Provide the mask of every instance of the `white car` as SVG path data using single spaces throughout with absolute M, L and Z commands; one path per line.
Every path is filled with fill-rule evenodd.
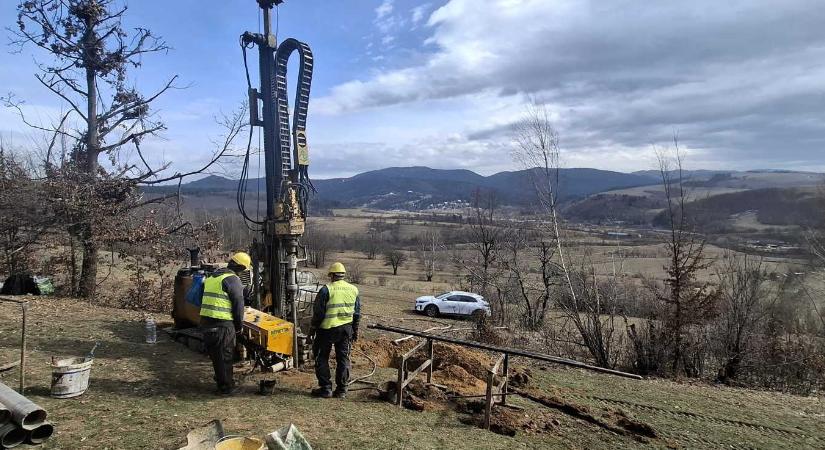
M 426 296 L 418 297 L 415 302 L 415 311 L 423 313 L 431 317 L 436 317 L 440 315 L 451 315 L 471 317 L 490 316 L 491 312 L 489 303 L 480 295 L 468 292 L 460 291 L 451 291 L 435 296 Z

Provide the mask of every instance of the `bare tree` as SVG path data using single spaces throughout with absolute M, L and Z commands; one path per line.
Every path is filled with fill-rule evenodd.
M 325 266 L 328 253 L 334 250 L 336 238 L 326 230 L 316 224 L 307 224 L 306 231 L 303 237 L 303 243 L 305 244 L 307 253 L 307 262 L 317 268 Z
M 441 237 L 437 229 L 429 229 L 418 237 L 418 247 L 416 252 L 416 256 L 423 269 L 427 281 L 431 282 L 436 271 L 440 266 L 440 262 L 442 250 Z
M 153 93 L 145 96 L 131 84 L 128 75 L 129 69 L 140 67 L 145 55 L 166 52 L 169 46 L 145 27 L 128 33 L 121 22 L 128 8 L 113 0 L 26 0 L 18 4 L 18 21 L 13 40 L 22 50 L 25 45 L 32 45 L 46 54 L 50 61 L 40 64 L 36 79 L 68 108 L 51 124 L 33 123 L 23 114 L 22 103 L 11 94 L 4 99 L 7 106 L 15 109 L 27 125 L 51 136 L 44 159 L 50 184 L 60 185 L 65 194 L 57 196 L 67 230 L 82 247 L 83 256 L 78 292 L 83 297 L 93 297 L 97 286 L 98 256 L 102 241 L 114 238 L 110 229 L 106 229 L 112 215 L 99 220 L 100 205 L 107 212 L 121 212 L 162 202 L 172 195 L 142 200 L 136 186 L 142 183 L 159 183 L 181 179 L 205 169 L 164 177 L 159 174 L 170 166 L 168 162 L 153 168 L 140 148 L 143 140 L 165 129 L 164 124 L 151 113 L 150 104 L 173 86 L 177 76 L 170 77 Z M 245 125 L 243 113 L 227 119 L 231 122 L 226 141 L 231 143 Z M 228 145 L 218 151 L 206 167 L 216 162 L 227 149 Z M 55 156 L 55 146 L 62 142 L 69 150 Z M 184 224 L 176 224 L 165 232 L 182 228 Z M 131 152 L 137 155 L 138 162 L 129 161 Z M 77 198 L 67 202 L 70 193 Z
M 541 242 L 537 258 L 541 264 L 542 279 L 540 299 L 554 291 L 554 286 L 562 286 L 557 305 L 563 313 L 562 333 L 567 333 L 568 325 L 573 324 L 573 331 L 560 339 L 575 346 L 583 346 L 598 365 L 611 368 L 616 364 L 615 340 L 618 311 L 624 292 L 617 273 L 601 279 L 589 257 L 585 254 L 579 267 L 574 268 L 571 263 L 558 206 L 558 194 L 561 164 L 560 157 L 559 136 L 552 124 L 549 113 L 544 105 L 534 103 L 528 107 L 524 118 L 514 126 L 514 138 L 517 144 L 512 156 L 530 173 L 539 202 L 547 218 L 544 225 L 550 240 Z M 541 320 L 535 311 L 527 311 L 535 315 L 533 320 Z M 558 334 L 553 329 L 550 334 Z M 524 279 L 519 275 L 518 280 Z
M 534 330 L 539 328 L 543 325 L 547 311 L 553 303 L 553 295 L 556 291 L 557 281 L 559 276 L 557 264 L 552 261 L 555 251 L 555 247 L 542 240 L 534 244 L 534 239 L 541 238 L 535 232 L 523 227 L 513 231 L 511 239 L 506 240 L 502 254 L 502 264 L 505 274 L 497 280 L 498 284 L 504 283 L 508 296 L 499 296 L 499 306 L 500 312 L 504 313 L 506 298 L 501 297 L 509 297 L 518 302 L 523 308 L 523 313 L 521 317 L 522 325 L 529 329 Z M 534 273 L 532 264 L 535 260 L 539 262 L 538 274 Z
M 719 379 L 724 382 L 737 378 L 741 365 L 754 350 L 754 336 L 775 298 L 767 272 L 763 265 L 763 259 L 747 255 L 741 255 L 727 251 L 721 265 L 716 267 L 716 276 L 718 284 L 719 300 L 718 317 L 720 338 L 717 342 L 722 363 L 719 372 Z
M 590 252 L 586 252 L 581 257 L 581 263 L 570 273 L 576 295 L 571 295 L 567 292 L 562 292 L 559 304 L 565 324 L 561 329 L 566 329 L 568 324 L 572 324 L 576 334 L 580 337 L 581 344 L 600 367 L 612 368 L 616 366 L 624 340 L 620 331 L 627 320 L 623 308 L 635 293 L 623 279 L 622 261 L 614 262 L 614 270 L 607 274 L 598 274 Z
M 548 111 L 544 105 L 534 103 L 527 108 L 525 117 L 515 125 L 514 134 L 517 146 L 513 153 L 514 159 L 526 169 L 530 170 L 536 192 L 540 203 L 548 217 L 548 230 L 554 242 L 562 276 L 567 285 L 570 296 L 575 303 L 576 291 L 570 274 L 558 209 L 558 197 L 557 190 L 559 186 L 560 162 L 559 136 L 552 124 Z
M 479 190 L 475 190 L 468 225 L 464 237 L 470 252 L 457 252 L 458 263 L 468 275 L 468 280 L 471 286 L 480 290 L 486 296 L 496 275 L 498 257 L 505 237 L 504 227 L 497 223 L 496 216 L 497 200 L 493 192 L 483 193 Z
M 384 251 L 388 244 L 388 234 L 397 233 L 398 227 L 389 223 L 383 218 L 378 217 L 370 221 L 366 233 L 356 237 L 356 244 L 360 250 L 368 259 L 373 260 Z
M 0 136 L 0 247 L 3 253 L 0 263 L 0 270 L 10 275 L 25 272 L 31 268 L 32 259 L 32 251 L 53 225 L 53 216 L 48 209 L 48 205 L 42 201 L 41 190 L 38 186 L 31 168 L 20 156 L 8 149 Z
M 400 266 L 401 266 L 406 262 L 407 258 L 406 254 L 400 250 L 394 249 L 389 249 L 384 252 L 384 262 L 386 266 L 390 266 L 393 271 L 393 275 L 397 275 L 397 272 Z

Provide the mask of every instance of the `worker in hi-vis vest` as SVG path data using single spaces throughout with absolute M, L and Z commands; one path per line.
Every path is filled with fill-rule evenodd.
M 350 367 L 350 357 L 351 343 L 357 340 L 360 317 L 360 302 L 358 288 L 344 280 L 346 273 L 345 267 L 339 262 L 334 262 L 329 269 L 330 283 L 321 288 L 315 298 L 310 332 L 314 334 L 313 350 L 315 361 L 315 370 L 319 387 L 311 391 L 312 395 L 325 398 L 334 397 L 342 398 L 346 396 Z M 335 389 L 333 393 L 330 376 L 329 357 L 333 346 L 335 347 L 336 363 Z
M 251 258 L 246 252 L 236 252 L 228 262 L 227 268 L 219 269 L 205 279 L 200 314 L 200 324 L 204 337 L 204 342 L 213 365 L 217 387 L 217 395 L 232 395 L 236 389 L 233 377 L 233 361 L 236 339 L 236 334 L 241 332 L 245 305 L 244 288 L 238 274 L 251 267 Z

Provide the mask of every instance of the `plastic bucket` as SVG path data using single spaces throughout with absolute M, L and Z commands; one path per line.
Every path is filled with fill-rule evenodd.
M 264 442 L 258 439 L 245 437 L 227 437 L 216 444 L 215 450 L 263 450 L 267 448 Z
M 52 373 L 51 396 L 57 398 L 69 398 L 81 395 L 87 390 L 89 383 L 89 378 L 91 367 L 93 362 L 93 358 L 84 357 L 76 358 L 62 358 L 60 359 L 52 357 Z

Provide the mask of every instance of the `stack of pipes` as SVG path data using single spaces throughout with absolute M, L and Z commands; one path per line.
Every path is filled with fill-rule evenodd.
M 18 393 L 4 384 L 0 382 L 0 449 L 13 448 L 21 444 L 37 445 L 41 444 L 51 437 L 54 431 L 54 426 L 46 421 L 47 414 L 45 410 Z

